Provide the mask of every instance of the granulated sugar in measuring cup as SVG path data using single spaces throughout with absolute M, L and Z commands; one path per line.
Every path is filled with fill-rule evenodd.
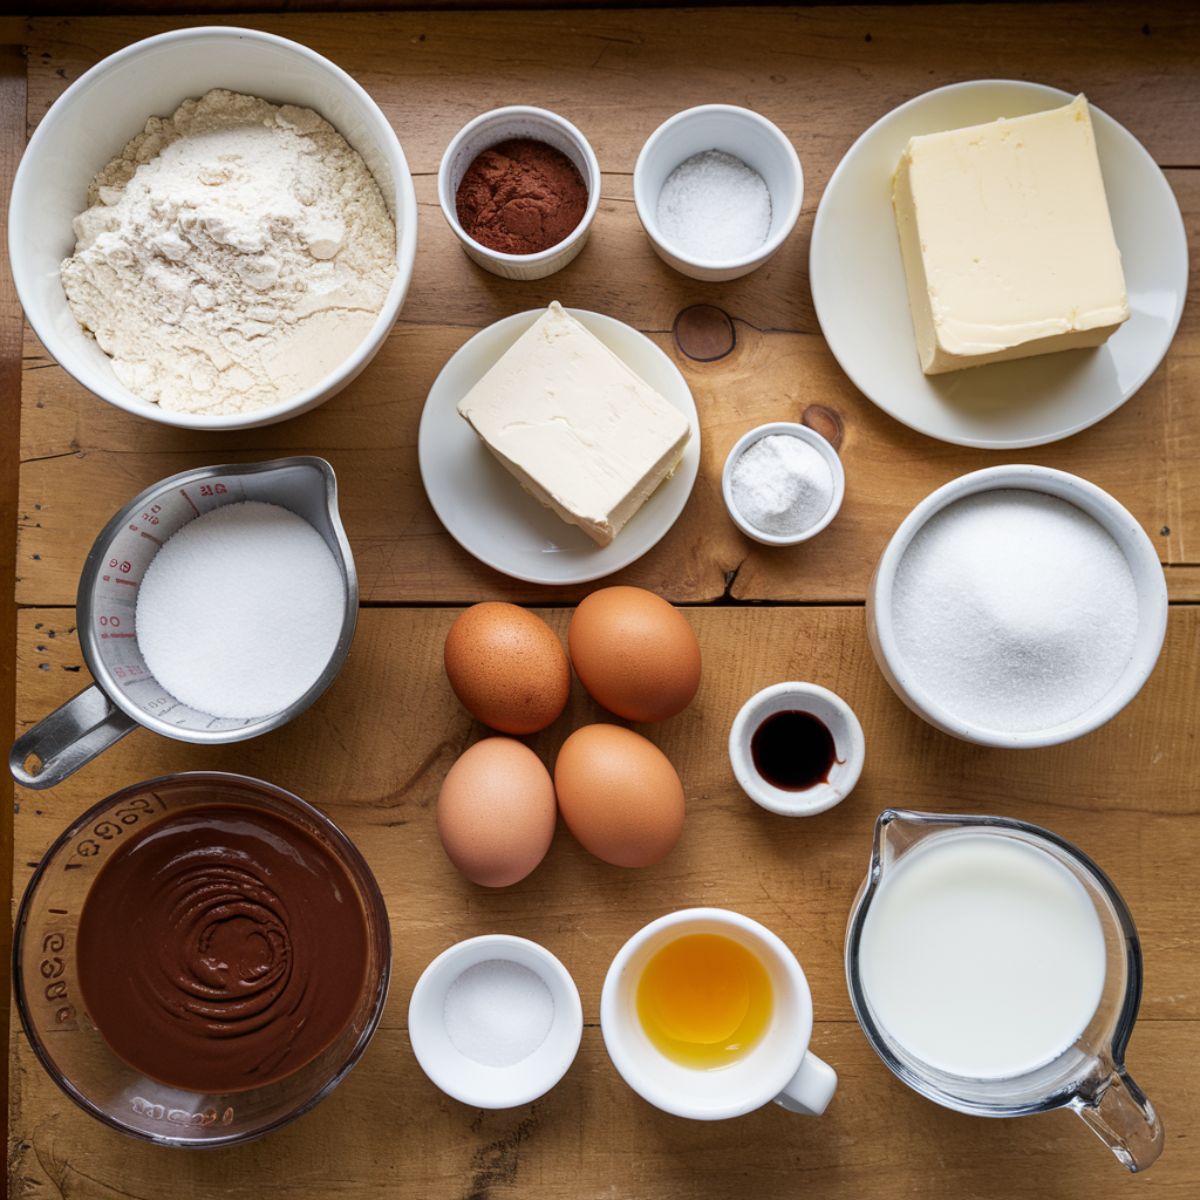
M 357 617 L 358 590 L 351 552 L 337 511 L 335 474 L 327 462 L 317 457 L 298 457 L 257 464 L 210 467 L 174 475 L 143 492 L 112 519 L 98 537 L 84 565 L 77 597 L 77 622 L 82 651 L 95 682 L 18 739 L 10 753 L 10 770 L 24 787 L 45 788 L 58 783 L 138 725 L 180 740 L 201 743 L 237 742 L 277 728 L 308 708 L 333 680 L 348 653 Z

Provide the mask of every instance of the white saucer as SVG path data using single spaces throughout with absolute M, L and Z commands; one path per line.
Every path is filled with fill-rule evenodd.
M 539 308 L 503 319 L 476 334 L 451 357 L 433 384 L 421 416 L 418 444 L 420 471 L 429 500 L 442 523 L 460 545 L 479 560 L 511 577 L 538 584 L 563 585 L 592 581 L 622 569 L 646 553 L 668 532 L 682 511 L 691 492 L 700 462 L 700 432 L 695 402 L 683 377 L 668 357 L 642 333 L 610 317 L 578 309 L 567 310 L 688 419 L 692 433 L 676 473 L 663 483 L 609 545 L 601 548 L 579 529 L 567 524 L 529 495 L 487 450 L 469 424 L 457 413 L 457 403 L 529 326 L 545 311 Z
M 810 282 L 819 323 L 832 352 L 853 383 L 880 408 L 917 431 L 950 443 L 997 449 L 1033 446 L 1070 436 L 1107 416 L 1133 395 L 1162 361 L 1180 320 L 1187 288 L 1188 256 L 1186 236 L 1177 201 L 1158 166 L 1133 135 L 1099 109 L 1091 111 L 1116 239 L 1121 250 L 1132 316 L 1100 349 L 1062 352 L 926 378 L 918 363 L 890 194 L 891 177 L 910 136 L 1027 114 L 1066 103 L 1072 94 L 1048 86 L 1016 81 L 993 80 L 961 83 L 934 90 L 905 103 L 874 124 L 852 146 L 828 182 L 815 219 L 810 248 Z

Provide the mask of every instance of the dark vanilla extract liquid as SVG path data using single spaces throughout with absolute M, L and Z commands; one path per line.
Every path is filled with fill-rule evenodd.
M 809 712 L 790 710 L 778 712 L 766 718 L 757 728 L 751 739 L 751 755 L 756 769 L 767 782 L 782 790 L 803 791 L 828 780 L 829 773 L 837 760 L 834 740 L 828 726 Z

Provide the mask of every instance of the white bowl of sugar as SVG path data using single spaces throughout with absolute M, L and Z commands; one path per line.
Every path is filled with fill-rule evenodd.
M 384 114 L 358 83 L 336 65 L 303 45 L 263 32 L 226 26 L 179 29 L 137 42 L 103 59 L 67 88 L 38 123 L 14 178 L 10 208 L 9 249 L 14 281 L 27 318 L 49 353 L 80 383 L 109 404 L 152 421 L 184 428 L 220 430 L 248 428 L 278 422 L 320 405 L 354 379 L 384 343 L 398 315 L 411 279 L 416 244 L 417 206 L 411 175 L 397 136 Z M 73 220 L 90 208 L 89 186 L 153 117 L 170 118 L 181 105 L 217 89 L 317 112 L 358 155 L 377 186 L 384 209 L 369 205 L 377 220 L 366 231 L 395 226 L 394 272 L 388 281 L 373 280 L 371 295 L 380 299 L 373 320 L 349 303 L 336 306 L 337 289 L 372 239 L 358 233 L 363 205 L 357 192 L 336 237 L 307 229 L 310 256 L 319 260 L 303 298 L 291 311 L 299 337 L 271 354 L 269 374 L 278 376 L 276 399 L 267 387 L 250 406 L 235 400 L 201 411 L 197 405 L 227 368 L 221 353 L 205 344 L 196 368 L 178 406 L 149 401 L 137 377 L 147 360 L 123 364 L 124 381 L 95 337 L 80 325 L 65 293 L 60 264 L 77 250 Z M 177 239 L 147 243 L 153 269 L 175 288 L 183 316 L 169 328 L 188 331 L 162 352 L 169 364 L 176 344 L 187 344 L 198 312 L 237 313 L 217 286 L 214 301 L 183 285 L 194 259 Z M 237 243 L 264 271 L 293 260 L 268 238 L 267 245 Z M 272 332 L 288 295 L 262 278 L 250 284 L 277 304 L 265 326 Z M 337 198 L 303 196 L 298 182 L 289 190 L 308 213 L 323 213 Z M 261 328 L 245 325 L 236 330 L 256 345 L 264 341 Z M 275 225 L 259 225 L 257 235 L 274 238 Z M 185 210 L 183 191 L 169 196 Z M 278 211 L 287 212 L 283 186 Z
M 800 213 L 803 194 L 803 174 L 799 158 L 788 137 L 768 119 L 750 109 L 724 104 L 708 104 L 679 112 L 660 125 L 645 142 L 634 167 L 634 197 L 638 215 L 656 253 L 669 265 L 689 277 L 712 282 L 732 280 L 759 268 L 779 249 L 793 229 Z
M 941 731 L 980 745 L 1019 748 L 1054 745 L 1082 736 L 1110 720 L 1139 692 L 1157 661 L 1166 630 L 1168 592 L 1154 545 L 1132 515 L 1108 493 L 1078 476 L 1040 466 L 1008 465 L 984 469 L 953 480 L 924 499 L 900 525 L 882 555 L 867 591 L 867 634 L 878 665 L 891 687 L 908 707 Z

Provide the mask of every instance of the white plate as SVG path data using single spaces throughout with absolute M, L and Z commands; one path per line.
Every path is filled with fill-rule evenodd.
M 700 462 L 700 432 L 695 402 L 682 375 L 668 357 L 643 334 L 608 316 L 571 308 L 569 312 L 688 419 L 692 433 L 675 474 L 663 483 L 608 546 L 602 547 L 536 501 L 492 455 L 457 411 L 458 402 L 545 309 L 538 309 L 507 317 L 476 334 L 451 357 L 433 384 L 422 413 L 418 443 L 420 471 L 429 500 L 446 529 L 462 547 L 484 563 L 512 577 L 538 584 L 563 585 L 592 581 L 624 568 L 650 550 L 672 527 L 690 496 Z
M 957 84 L 931 91 L 898 107 L 867 130 L 849 150 L 828 183 L 816 214 L 810 249 L 810 280 L 817 317 L 831 350 L 852 382 L 879 407 L 912 428 L 946 442 L 995 449 L 1031 446 L 1062 439 L 1103 419 L 1136 392 L 1163 359 L 1180 320 L 1187 286 L 1188 258 L 1186 235 L 1177 202 L 1160 169 L 1134 136 L 1095 106 L 1091 113 L 1116 238 L 1122 256 L 1132 316 L 1100 349 L 1069 351 L 927 377 L 920 371 L 890 195 L 891 177 L 910 136 L 1027 114 L 1064 104 L 1072 95 L 1053 87 L 1017 81 L 992 80 Z

